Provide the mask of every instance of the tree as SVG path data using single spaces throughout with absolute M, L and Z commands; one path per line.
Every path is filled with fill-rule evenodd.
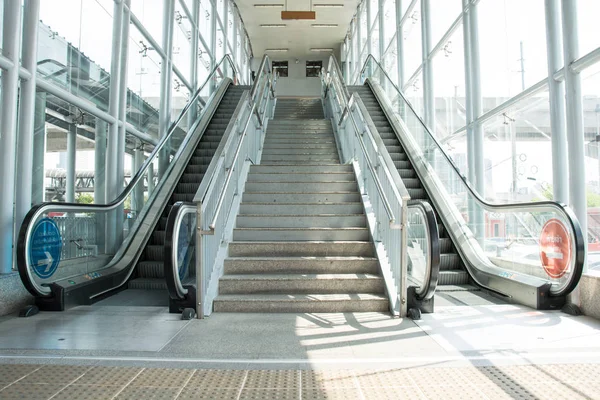
M 79 193 L 76 198 L 76 202 L 80 204 L 93 204 L 94 202 L 94 198 L 92 194 L 84 193 Z

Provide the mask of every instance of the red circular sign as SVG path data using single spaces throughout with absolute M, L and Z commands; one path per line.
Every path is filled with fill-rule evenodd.
M 546 272 L 551 278 L 556 279 L 560 278 L 568 272 L 571 260 L 571 242 L 569 234 L 563 223 L 557 219 L 551 219 L 543 227 L 540 237 L 540 256 L 542 265 Z

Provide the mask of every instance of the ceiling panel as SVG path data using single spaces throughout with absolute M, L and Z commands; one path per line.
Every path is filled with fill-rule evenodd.
M 281 13 L 286 7 L 258 8 L 253 5 L 258 4 L 286 4 L 285 0 L 235 0 L 243 19 L 251 41 L 255 57 L 262 57 L 266 49 L 281 48 L 286 48 L 290 51 L 283 53 L 271 53 L 278 58 L 306 58 L 320 53 L 310 52 L 310 48 L 333 48 L 336 54 L 339 55 L 340 47 L 360 0 L 314 0 L 312 11 L 316 12 L 316 20 L 281 20 Z M 287 5 L 287 11 L 309 11 L 311 7 L 311 0 L 288 0 Z M 318 4 L 343 4 L 343 7 L 328 8 L 314 7 Z M 260 27 L 264 24 L 286 24 L 284 28 L 270 28 Z M 337 24 L 337 27 L 313 27 L 312 24 Z

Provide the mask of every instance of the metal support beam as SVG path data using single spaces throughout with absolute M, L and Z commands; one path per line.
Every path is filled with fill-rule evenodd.
M 194 0 L 193 4 L 192 15 L 187 17 L 191 19 L 192 30 L 191 39 L 191 50 L 190 67 L 191 83 L 192 87 L 190 95 L 192 97 L 198 88 L 198 72 L 199 42 L 198 38 L 200 33 L 197 27 L 198 27 L 200 16 L 200 3 Z M 188 126 L 192 126 L 197 117 L 197 107 L 191 107 L 188 117 Z
M 366 46 L 367 50 L 367 54 L 366 55 L 372 54 L 372 26 L 371 21 L 372 15 L 371 4 L 371 0 L 367 0 L 366 3 L 366 21 L 367 33 L 366 31 L 367 38 L 367 42 Z
M 13 65 L 2 73 L 1 80 L 2 91 L 1 95 L 0 126 L 0 148 L 2 152 L 0 159 L 0 189 L 3 193 L 0 197 L 0 273 L 10 273 L 13 265 L 14 216 L 13 212 L 15 189 L 15 164 L 17 129 L 17 110 L 19 75 L 20 41 L 21 35 L 16 33 L 21 33 L 21 1 L 4 1 L 3 20 L 2 53 L 5 58 L 11 61 Z
M 587 237 L 587 209 L 586 196 L 584 130 L 581 82 L 581 76 L 570 69 L 570 65 L 579 57 L 578 25 L 577 18 L 577 2 L 569 0 L 562 0 L 563 53 L 565 69 L 566 117 L 568 146 L 569 204 L 573 209 L 579 221 L 584 237 Z M 579 305 L 579 291 L 574 291 L 570 299 L 574 304 Z
M 210 70 L 212 71 L 215 67 L 217 62 L 216 57 L 216 52 L 217 42 L 216 38 L 217 26 L 217 7 L 216 0 L 210 0 L 211 7 L 210 16 L 210 36 L 211 44 L 210 42 L 211 61 L 211 65 Z M 215 88 L 211 82 L 210 93 L 212 94 Z
M 378 0 L 378 9 L 379 31 L 379 59 L 383 64 L 383 59 L 385 51 L 385 21 L 384 8 L 385 0 Z
M 404 84 L 404 52 L 402 28 L 401 22 L 402 20 L 402 0 L 396 0 L 395 4 L 396 20 L 396 40 L 397 62 L 397 87 L 402 88 Z
M 174 21 L 174 8 L 175 2 L 171 1 L 163 2 L 163 35 L 162 39 L 165 52 L 165 58 L 163 58 L 161 66 L 161 82 L 160 93 L 159 116 L 159 135 L 163 138 L 167 133 L 171 120 L 171 99 L 172 95 L 171 90 L 172 64 L 173 66 L 172 53 L 172 48 Z M 159 179 L 162 177 L 168 166 L 169 149 L 166 145 L 159 157 Z
M 553 79 L 554 74 L 562 67 L 562 44 L 560 18 L 560 7 L 559 0 L 545 0 L 546 39 L 547 49 L 548 71 L 548 81 L 552 140 L 553 195 L 555 200 L 569 205 L 568 186 L 568 165 L 567 161 L 568 147 L 566 132 L 565 111 L 565 99 L 564 84 Z
M 119 84 L 119 109 L 118 120 L 122 125 L 119 126 L 117 142 L 117 172 L 116 182 L 118 186 L 117 191 L 117 196 L 123 191 L 124 173 L 124 159 L 126 147 L 126 132 L 127 96 L 128 54 L 129 32 L 130 19 L 131 13 L 129 9 L 131 0 L 124 0 L 124 9 L 121 35 L 122 41 L 120 52 L 120 60 L 119 65 L 120 69 Z M 124 217 L 123 206 L 120 206 L 117 210 L 117 227 L 123 226 L 123 221 Z M 123 233 L 122 229 L 117 229 L 115 233 L 115 239 L 117 243 L 121 243 Z M 134 175 L 136 171 L 132 171 L 132 176 Z
M 346 56 L 347 54 L 346 60 L 344 66 L 344 72 L 346 84 L 349 85 L 350 83 L 350 66 L 352 62 L 353 54 L 352 45 L 352 41 L 350 37 L 347 37 L 346 42 Z
M 106 166 L 106 188 L 105 203 L 109 203 L 116 199 L 118 192 L 119 183 L 117 180 L 117 160 L 118 156 L 119 116 L 120 82 L 119 78 L 120 72 L 121 51 L 122 37 L 121 39 L 124 8 L 123 0 L 115 0 L 114 6 L 113 19 L 111 63 L 111 73 L 108 112 L 115 122 L 110 124 L 109 131 L 107 137 Z M 112 211 L 107 215 L 106 232 L 106 250 L 108 254 L 113 254 L 116 250 L 116 243 L 115 236 L 117 228 L 116 217 L 116 212 Z
M 40 0 L 26 0 L 24 4 L 22 60 L 22 66 L 31 72 L 31 78 L 21 83 L 19 111 L 19 133 L 17 137 L 16 177 L 17 181 L 15 201 L 15 228 L 18 230 L 26 214 L 32 206 L 33 171 L 33 151 L 32 153 L 34 135 L 36 94 L 37 47 Z
M 76 164 L 76 154 L 77 150 L 76 148 L 77 128 L 76 124 L 73 123 L 69 125 L 69 129 L 67 133 L 67 158 L 66 173 L 65 196 L 65 201 L 69 203 L 75 203 L 75 186 Z
M 423 76 L 424 115 L 425 122 L 432 132 L 435 133 L 435 110 L 433 84 L 432 64 L 429 56 L 431 49 L 431 21 L 430 0 L 421 0 L 421 14 L 422 54 Z
M 46 96 L 46 92 L 36 92 L 34 123 L 32 167 L 31 204 L 38 204 L 45 201 L 45 171 L 44 162 L 46 150 L 46 123 L 45 125 Z
M 362 66 L 362 44 L 361 19 L 361 9 L 359 5 L 357 15 L 356 26 L 357 48 L 357 52 L 355 70 L 354 74 L 360 73 Z
M 144 181 L 142 180 L 134 187 L 131 209 L 136 219 L 139 214 L 144 206 Z M 133 171 L 137 172 L 141 167 L 144 161 L 144 155 L 143 146 L 140 142 L 135 150 L 132 159 L 132 176 L 135 175 Z

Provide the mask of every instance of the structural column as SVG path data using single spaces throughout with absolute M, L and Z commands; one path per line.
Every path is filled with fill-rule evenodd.
M 402 14 L 402 0 L 396 0 L 395 4 L 396 20 L 396 39 L 397 61 L 397 72 L 398 76 L 397 81 L 397 87 L 402 88 L 404 84 L 404 64 L 403 37 L 402 30 L 403 28 L 401 24 L 403 15 Z
M 19 113 L 19 133 L 17 139 L 17 177 L 15 211 L 15 228 L 18 230 L 26 214 L 31 207 L 32 203 L 33 173 L 33 151 L 32 153 L 35 120 L 36 92 L 37 60 L 37 42 L 39 22 L 39 11 L 40 5 L 39 0 L 26 0 L 24 4 L 24 24 L 22 54 L 22 66 L 31 73 L 31 78 L 21 83 Z
M 373 53 L 372 52 L 372 32 L 371 30 L 372 26 L 371 21 L 372 13 L 371 6 L 371 2 L 372 1 L 368 0 L 366 2 L 366 19 L 367 25 L 366 23 L 367 30 L 366 34 L 367 38 L 367 42 L 366 49 L 367 47 L 367 52 L 366 56 Z
M 212 71 L 216 66 L 217 61 L 216 59 L 217 37 L 216 39 L 217 25 L 217 0 L 210 0 L 211 7 L 210 20 L 211 44 L 210 42 L 211 62 L 211 66 L 210 70 Z M 210 81 L 209 89 L 211 95 L 214 91 L 216 86 L 214 79 Z
M 2 55 L 13 63 L 12 67 L 2 72 L 1 82 L 2 86 L 0 114 L 0 148 L 2 152 L 0 159 L 0 189 L 3 193 L 0 197 L 0 273 L 10 273 L 13 265 L 13 250 L 14 218 L 13 212 L 15 189 L 15 163 L 17 128 L 17 114 L 18 86 L 19 80 L 18 73 L 20 53 L 20 34 L 15 34 L 21 32 L 21 2 L 15 1 L 4 1 Z
M 353 61 L 352 58 L 353 58 L 352 41 L 350 37 L 347 37 L 346 42 L 346 60 L 344 66 L 344 73 L 347 86 L 348 85 L 350 85 L 350 73 L 351 69 L 350 66 Z
M 33 120 L 34 121 L 32 167 L 31 204 L 38 204 L 46 201 L 45 196 L 45 171 L 44 162 L 46 150 L 46 126 L 45 121 L 46 99 L 46 92 L 37 92 L 35 102 L 35 112 Z
M 69 126 L 69 130 L 67 133 L 67 159 L 66 176 L 65 199 L 66 203 L 75 203 L 76 170 L 76 149 L 77 127 L 75 123 L 71 123 Z
M 120 79 L 120 68 L 122 37 L 121 39 L 124 8 L 123 0 L 115 0 L 113 15 L 112 46 L 111 55 L 111 72 L 108 113 L 115 119 L 115 123 L 110 124 L 109 131 L 107 137 L 106 164 L 106 181 L 105 204 L 111 203 L 117 198 L 119 185 L 118 178 L 118 149 L 119 127 L 118 123 L 119 119 Z M 117 215 L 117 211 L 111 211 L 107 215 L 105 239 L 106 237 L 106 252 L 109 254 L 114 254 L 116 247 Z
M 431 21 L 430 0 L 421 0 L 421 12 L 422 56 L 423 70 L 424 110 L 424 117 L 426 125 L 431 129 L 432 133 L 435 133 L 435 110 L 433 84 L 432 63 L 431 64 L 430 54 L 432 46 L 431 43 Z
M 354 72 L 359 74 L 361 73 L 362 63 L 362 51 L 361 18 L 361 14 L 360 7 L 359 5 L 357 16 L 357 22 L 356 26 L 357 30 L 356 29 L 357 45 L 356 68 L 354 69 L 358 72 Z
M 569 204 L 568 186 L 568 166 L 567 162 L 568 146 L 566 131 L 565 112 L 565 95 L 563 83 L 555 80 L 553 75 L 563 66 L 562 59 L 562 44 L 560 18 L 560 5 L 559 0 L 545 0 L 546 35 L 548 68 L 548 79 L 551 127 L 552 133 L 551 141 L 552 145 L 553 191 L 553 199 L 557 201 Z
M 172 58 L 172 48 L 174 9 L 175 1 L 167 1 L 163 3 L 163 32 L 162 45 L 165 53 L 165 57 L 162 61 L 161 68 L 161 80 L 159 114 L 159 131 L 161 138 L 167 134 L 171 120 L 171 97 Z M 159 159 L 159 178 L 160 180 L 168 167 L 170 149 L 166 145 L 161 152 Z
M 379 30 L 379 59 L 383 66 L 383 59 L 385 51 L 385 31 L 384 27 L 385 23 L 384 6 L 385 0 L 379 0 L 378 6 L 379 12 L 378 10 Z
M 566 102 L 566 121 L 568 146 L 569 204 L 573 209 L 579 221 L 584 237 L 587 238 L 587 210 L 586 197 L 584 131 L 581 80 L 580 75 L 571 69 L 571 65 L 579 56 L 578 24 L 577 19 L 577 9 L 576 2 L 569 0 L 562 0 L 563 47 Z M 572 296 L 571 301 L 579 306 L 579 295 L 576 290 Z
M 136 186 L 133 192 L 133 199 L 131 208 L 134 215 L 136 219 L 144 206 L 144 180 L 142 179 Z M 143 143 L 140 142 L 136 147 L 132 159 L 132 171 L 131 179 L 133 179 L 134 175 L 139 171 L 143 164 L 144 160 L 144 156 Z
M 199 31 L 200 11 L 200 1 L 194 1 L 192 8 L 192 18 L 193 20 L 191 24 L 192 28 L 191 46 L 190 70 L 192 91 L 191 96 L 194 96 L 198 88 L 198 73 L 199 41 L 198 37 L 200 33 Z M 197 107 L 194 106 L 190 108 L 188 119 L 188 125 L 190 128 L 197 117 L 197 112 L 196 114 Z

